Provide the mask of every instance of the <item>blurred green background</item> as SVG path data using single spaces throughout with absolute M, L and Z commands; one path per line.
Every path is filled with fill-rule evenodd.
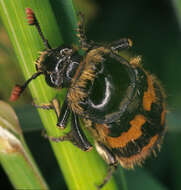
M 133 55 L 141 55 L 143 64 L 146 69 L 157 76 L 165 89 L 167 97 L 167 121 L 168 131 L 166 135 L 162 149 L 157 158 L 151 158 L 147 160 L 143 168 L 132 171 L 125 171 L 126 180 L 128 184 L 128 189 L 167 189 L 176 190 L 181 189 L 181 150 L 180 152 L 181 141 L 181 77 L 181 7 L 179 7 L 179 1 L 163 0 L 158 1 L 156 0 L 135 0 L 137 1 L 129 0 L 125 1 L 121 0 L 107 1 L 109 0 L 74 0 L 75 9 L 84 13 L 86 18 L 86 31 L 88 39 L 98 42 L 110 42 L 118 39 L 122 37 L 130 37 L 133 41 L 133 48 L 129 51 Z M 27 89 L 21 99 L 16 103 L 10 103 L 14 107 L 19 117 L 21 125 L 24 129 L 25 138 L 35 157 L 49 184 L 52 189 L 58 189 L 61 185 L 61 189 L 67 189 L 62 179 L 60 181 L 60 173 L 52 152 L 47 141 L 41 137 L 41 122 L 35 109 L 31 105 L 32 99 Z M 0 72 L 1 76 L 0 85 L 0 99 L 8 102 L 11 90 L 15 83 L 23 83 L 24 80 L 19 68 L 17 60 L 15 56 L 6 32 L 0 20 Z M 8 189 L 12 189 L 11 185 L 8 181 L 6 175 L 0 170 L 0 184 Z M 62 31 L 63 35 L 66 36 L 67 31 Z M 119 180 L 119 174 L 115 174 L 116 178 Z M 56 17 L 58 13 L 54 7 Z M 62 27 L 63 22 L 58 24 Z

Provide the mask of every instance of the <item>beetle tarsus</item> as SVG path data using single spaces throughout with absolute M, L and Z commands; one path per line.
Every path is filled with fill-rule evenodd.
M 132 47 L 132 41 L 128 38 L 123 38 L 117 41 L 113 42 L 109 45 L 111 50 L 114 51 L 118 50 L 116 51 L 118 51 L 128 48 Z
M 36 104 L 33 100 L 32 104 L 33 106 L 39 109 L 49 110 L 54 108 L 53 107 L 52 103 L 44 104 L 40 105 Z
M 69 134 L 69 133 L 63 136 L 58 137 L 50 136 L 45 132 L 45 130 L 42 131 L 42 136 L 45 138 L 50 140 L 51 141 L 58 142 L 67 141 L 71 141 L 72 139 L 72 138 Z
M 109 165 L 108 168 L 107 174 L 103 181 L 100 185 L 96 185 L 98 190 L 102 189 L 107 183 L 109 181 L 117 167 L 117 165 Z

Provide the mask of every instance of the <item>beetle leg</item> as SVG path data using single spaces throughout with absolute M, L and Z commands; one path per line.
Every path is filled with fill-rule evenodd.
M 79 148 L 85 151 L 88 151 L 92 149 L 92 146 L 87 139 L 82 130 L 80 126 L 79 119 L 77 115 L 73 112 L 72 111 L 71 126 L 71 131 L 69 132 L 73 139 L 72 140 L 74 141 L 72 141 L 74 145 L 78 146 Z
M 111 43 L 109 46 L 111 50 L 115 51 L 118 50 L 118 51 L 126 48 L 132 47 L 132 41 L 128 38 L 123 38 L 119 40 Z
M 95 141 L 95 146 L 97 151 L 101 156 L 107 163 L 109 165 L 108 169 L 107 174 L 103 181 L 100 185 L 97 185 L 98 189 L 100 189 L 109 181 L 112 176 L 113 173 L 117 167 L 118 163 L 118 162 L 115 157 L 113 153 L 112 153 L 110 149 L 108 149 L 105 145 L 100 142 Z
M 44 137 L 49 139 L 49 140 L 57 142 L 66 141 L 70 141 L 79 148 L 84 151 L 88 151 L 92 149 L 92 145 L 89 143 L 80 126 L 79 119 L 78 121 L 78 116 L 74 113 L 72 112 L 71 124 L 71 128 L 70 132 L 69 132 L 65 135 L 64 136 L 56 137 L 49 136 L 46 134 L 44 134 Z
M 68 119 L 70 115 L 70 109 L 68 105 L 67 101 L 66 99 L 63 103 L 62 107 L 60 112 L 62 113 L 58 115 L 57 114 L 58 118 L 57 126 L 61 128 L 61 129 L 65 129 L 66 125 L 67 125 Z
M 37 108 L 48 110 L 53 109 L 55 111 L 57 118 L 58 122 L 57 120 L 57 126 L 61 128 L 61 129 L 65 129 L 67 124 L 70 113 L 70 109 L 69 108 L 66 99 L 64 102 L 61 108 L 60 109 L 60 105 L 58 99 L 54 98 L 56 99 L 54 99 L 48 104 L 46 104 L 38 105 L 33 102 L 32 104 Z
M 32 105 L 37 108 L 48 110 L 53 109 L 53 107 L 52 103 L 50 103 L 39 105 L 34 102 L 32 102 Z
M 66 141 L 70 141 L 71 139 L 72 138 L 68 135 L 69 133 L 63 136 L 57 137 L 55 137 L 47 135 L 47 134 L 43 129 L 42 136 L 43 136 L 51 141 L 58 142 Z
M 98 189 L 98 190 L 103 188 L 106 183 L 110 180 L 114 172 L 117 168 L 117 165 L 109 165 L 108 168 L 106 176 L 103 181 L 100 185 L 96 185 Z
M 84 16 L 80 11 L 78 14 L 79 18 L 80 16 L 80 21 L 78 23 L 77 33 L 78 31 L 77 36 L 79 39 L 80 45 L 82 49 L 86 51 L 87 50 L 92 46 L 87 43 L 87 38 L 85 34 L 84 25 Z
M 57 119 L 60 115 L 60 108 L 59 101 L 57 99 L 53 99 L 50 103 L 44 104 L 39 105 L 34 102 L 32 102 L 32 105 L 36 107 L 37 108 L 48 110 L 53 109 L 55 112 L 57 116 Z
M 63 129 L 65 129 L 69 115 L 70 112 L 68 107 L 66 103 L 65 104 L 65 100 L 61 109 L 60 106 L 58 99 L 57 101 L 57 99 L 53 99 L 50 103 L 46 104 L 38 105 L 37 104 L 33 102 L 32 104 L 37 108 L 48 110 L 53 109 L 55 112 L 57 117 L 58 123 L 57 121 L 57 126 Z
M 51 140 L 56 142 L 65 141 L 70 141 L 81 149 L 85 151 L 87 151 L 91 149 L 92 147 L 90 143 L 89 143 L 80 126 L 79 120 L 77 115 L 73 112 L 72 111 L 71 124 L 71 131 L 64 136 L 58 137 L 47 136 L 49 135 L 44 134 L 45 137 Z M 58 120 L 57 126 L 58 126 L 64 129 L 66 127 L 70 113 L 70 108 L 69 108 L 66 100 L 65 100 L 61 109 L 60 111 L 60 108 L 59 103 L 57 99 L 53 99 L 50 104 L 46 104 L 38 105 L 34 103 L 34 106 L 38 108 L 50 110 L 48 109 L 54 109 L 56 113 Z

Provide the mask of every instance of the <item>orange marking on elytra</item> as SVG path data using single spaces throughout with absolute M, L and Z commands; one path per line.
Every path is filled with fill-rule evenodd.
M 153 102 L 156 102 L 156 96 L 153 84 L 153 78 L 149 75 L 147 75 L 148 89 L 145 93 L 144 91 L 143 102 L 143 107 L 146 111 L 150 111 L 151 110 L 151 106 Z
M 108 142 L 111 148 L 120 148 L 125 147 L 128 142 L 133 141 L 139 138 L 142 134 L 141 128 L 146 121 L 146 119 L 143 115 L 139 114 L 137 115 L 136 115 L 134 119 L 130 121 L 130 125 L 131 125 L 130 129 L 126 132 L 124 132 L 120 135 L 122 136 L 116 137 L 112 137 L 108 136 L 107 139 Z

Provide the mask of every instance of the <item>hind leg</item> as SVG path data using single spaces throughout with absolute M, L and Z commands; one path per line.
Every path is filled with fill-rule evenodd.
M 95 146 L 97 151 L 106 162 L 108 164 L 108 168 L 107 173 L 104 179 L 103 178 L 103 182 L 99 185 L 97 185 L 98 189 L 100 189 L 111 179 L 112 175 L 116 169 L 118 164 L 118 163 L 115 157 L 111 151 L 103 144 L 99 142 L 95 142 Z

